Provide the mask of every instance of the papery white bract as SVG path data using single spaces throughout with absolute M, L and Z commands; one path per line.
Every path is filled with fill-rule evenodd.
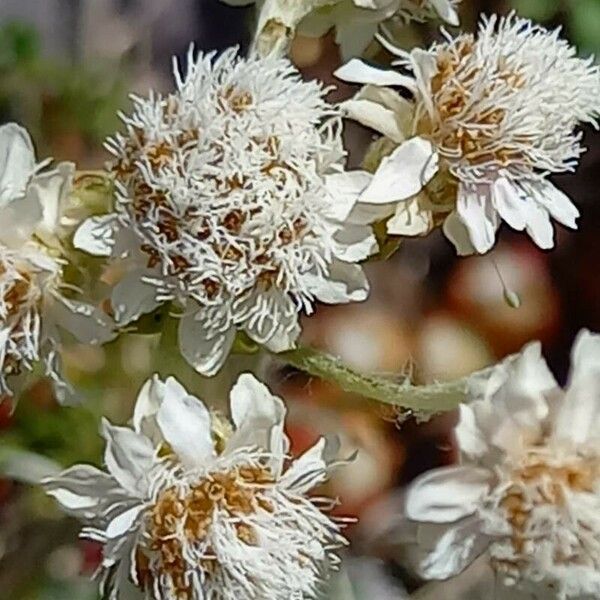
M 230 393 L 233 430 L 223 435 L 222 417 L 211 415 L 203 403 L 191 395 L 172 377 L 164 382 L 155 377 L 143 386 L 134 409 L 133 429 L 104 424 L 106 473 L 88 465 L 77 465 L 43 482 L 47 491 L 69 513 L 89 523 L 82 534 L 104 543 L 102 567 L 104 592 L 110 600 L 120 600 L 134 585 L 152 600 L 248 599 L 283 600 L 316 598 L 329 569 L 338 565 L 334 550 L 345 543 L 339 524 L 322 512 L 332 504 L 324 498 L 308 498 L 308 491 L 325 480 L 338 449 L 324 439 L 288 465 L 288 440 L 284 433 L 285 404 L 250 374 L 242 374 Z
M 367 257 L 376 245 L 369 226 L 348 224 L 347 218 L 360 192 L 369 181 L 368 173 L 344 173 L 339 116 L 324 100 L 325 90 L 316 82 L 301 82 L 299 74 L 285 58 L 238 58 L 233 48 L 218 56 L 189 53 L 185 77 L 176 72 L 177 92 L 166 97 L 153 94 L 147 99 L 134 98 L 134 113 L 125 119 L 128 133 L 116 136 L 107 143 L 116 158 L 113 168 L 118 187 L 114 214 L 87 220 L 75 235 L 75 245 L 96 254 L 109 254 L 125 261 L 128 272 L 113 290 L 112 303 L 118 323 L 129 323 L 164 302 L 173 301 L 184 310 L 178 337 L 183 356 L 200 372 L 211 376 L 222 366 L 239 329 L 276 352 L 292 348 L 299 333 L 298 316 L 302 310 L 310 313 L 315 300 L 336 304 L 365 299 L 369 287 L 360 266 L 355 263 Z
M 455 431 L 461 458 L 460 465 L 440 468 L 423 474 L 408 489 L 405 506 L 407 517 L 417 524 L 417 545 L 410 554 L 418 559 L 417 572 L 427 579 L 444 579 L 460 572 L 484 552 L 504 588 L 497 593 L 499 598 L 510 598 L 518 590 L 533 598 L 596 598 L 600 593 L 600 436 L 595 432 L 600 406 L 600 336 L 582 330 L 573 347 L 571 376 L 566 390 L 560 389 L 541 355 L 539 343 L 528 344 L 520 354 L 508 358 L 488 372 L 473 376 L 470 383 L 470 403 L 460 406 L 460 419 Z
M 423 235 L 440 223 L 460 254 L 483 253 L 492 248 L 501 219 L 517 230 L 526 230 L 540 248 L 551 248 L 554 244 L 551 217 L 569 228 L 575 228 L 578 212 L 568 197 L 547 180 L 550 173 L 573 171 L 583 150 L 576 126 L 582 122 L 596 125 L 599 113 L 600 71 L 591 60 L 580 59 L 558 30 L 550 32 L 523 19 L 513 16 L 483 18 L 478 35 L 462 34 L 424 50 L 416 49 L 409 53 L 389 47 L 399 58 L 396 64 L 412 72 L 410 76 L 397 71 L 380 70 L 355 60 L 338 70 L 340 78 L 369 84 L 345 106 L 348 115 L 381 132 L 394 143 L 387 150 L 370 186 L 360 200 L 388 215 L 397 211 L 388 223 L 388 232 L 401 235 Z M 409 102 L 387 86 L 402 86 L 412 93 L 415 101 Z
M 44 361 L 46 373 L 53 380 L 59 400 L 66 401 L 73 392 L 61 377 L 57 352 L 61 337 L 60 328 L 64 328 L 84 343 L 102 343 L 113 337 L 111 322 L 107 315 L 91 305 L 65 297 L 62 276 L 65 260 L 62 250 L 62 237 L 66 230 L 62 218 L 66 209 L 74 168 L 71 163 L 60 163 L 54 170 L 40 171 L 44 164 L 36 165 L 32 142 L 26 130 L 12 122 L 0 127 L 0 214 L 2 221 L 0 236 L 0 395 L 11 396 L 18 391 L 37 361 Z
M 400 19 L 404 21 L 424 21 L 429 19 L 440 18 L 452 25 L 458 25 L 459 19 L 455 8 L 461 0 L 295 0 L 291 2 L 287 0 L 222 0 L 226 3 L 235 6 L 244 6 L 256 3 L 258 14 L 254 46 L 263 55 L 273 52 L 280 53 L 285 51 L 296 33 L 313 37 L 323 36 L 331 29 L 335 29 L 337 42 L 344 58 L 359 55 L 373 39 L 380 23 L 392 18 Z

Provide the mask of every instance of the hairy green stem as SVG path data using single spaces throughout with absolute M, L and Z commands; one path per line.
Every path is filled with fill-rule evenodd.
M 335 383 L 344 391 L 403 409 L 424 417 L 456 409 L 465 399 L 467 390 L 467 379 L 461 379 L 449 382 L 418 386 L 414 386 L 406 382 L 398 383 L 390 379 L 380 376 L 362 374 L 343 364 L 339 359 L 320 351 L 304 346 L 293 350 L 277 354 L 276 357 L 292 366 L 309 374 Z

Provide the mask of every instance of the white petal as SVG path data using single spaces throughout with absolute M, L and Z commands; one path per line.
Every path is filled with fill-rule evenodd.
M 430 142 L 420 137 L 415 137 L 402 144 L 391 155 L 384 157 L 373 177 L 370 184 L 360 196 L 360 202 L 377 204 L 400 200 L 405 200 L 415 195 L 434 177 L 438 170 L 438 156 Z
M 397 92 L 391 88 L 366 85 L 350 100 L 341 104 L 340 108 L 347 113 L 348 117 L 356 120 L 367 126 L 371 127 L 397 143 L 401 143 L 406 140 L 406 135 L 411 131 L 413 126 L 415 106 L 413 102 L 405 99 Z M 352 107 L 353 102 L 357 103 Z
M 296 315 L 294 315 L 292 325 L 284 322 L 274 330 L 270 337 L 262 343 L 263 346 L 272 352 L 278 353 L 287 351 L 295 347 L 299 336 L 301 332 L 301 328 Z M 255 339 L 251 329 L 246 328 L 245 330 L 251 338 Z
M 365 8 L 371 10 L 379 10 L 387 8 L 390 12 L 390 16 L 394 11 L 394 3 L 387 0 L 353 0 L 355 5 L 358 7 Z
M 384 107 L 377 103 L 367 100 L 352 99 L 344 102 L 340 105 L 345 117 L 353 120 L 380 133 L 386 137 L 397 143 L 402 143 L 405 138 L 403 134 L 399 129 L 397 121 L 393 111 Z
M 501 177 L 494 182 L 492 190 L 494 206 L 503 220 L 516 230 L 521 231 L 526 227 L 526 219 L 523 210 L 525 207 L 525 202 L 521 196 L 519 188 L 514 186 L 505 178 Z
M 163 399 L 165 383 L 160 380 L 159 376 L 155 374 L 143 384 L 138 394 L 134 408 L 134 412 L 132 420 L 132 424 L 135 432 L 141 434 L 155 442 L 155 431 L 148 431 L 148 426 L 155 418 Z
M 445 523 L 458 520 L 474 513 L 478 506 L 481 499 L 488 489 L 491 474 L 488 470 L 464 466 L 454 466 L 435 469 L 425 473 L 414 481 L 407 491 L 405 509 L 408 518 L 418 521 Z
M 276 462 L 271 464 L 276 472 L 280 470 L 286 453 L 288 449 L 288 441 L 283 432 L 284 421 L 286 412 L 285 405 L 281 399 L 271 394 L 270 390 L 250 373 L 242 373 L 230 393 L 231 414 L 236 430 L 228 442 L 227 451 L 246 446 L 256 446 L 271 451 Z
M 395 213 L 387 222 L 387 232 L 393 235 L 416 236 L 425 235 L 430 232 L 433 227 L 433 215 L 431 211 L 421 208 L 420 199 L 418 195 L 404 202 L 398 203 Z
M 184 466 L 188 467 L 201 466 L 208 459 L 214 456 L 214 446 L 211 435 L 211 419 L 210 414 L 204 404 L 198 399 L 191 395 L 182 396 L 178 393 L 170 393 L 167 389 L 157 415 L 157 421 L 164 438 L 177 454 Z
M 13 200 L 4 205 L 1 210 L 2 222 L 2 228 L 0 231 L 0 241 L 5 245 L 12 248 L 21 248 L 25 243 L 29 241 L 42 219 L 42 209 L 38 198 L 33 196 L 28 195 Z
M 494 210 L 491 206 L 491 198 L 487 195 L 485 190 L 480 190 L 479 188 L 467 186 L 461 184 L 459 188 L 457 206 L 457 213 L 460 219 L 468 231 L 470 240 L 478 253 L 483 254 L 490 250 L 493 246 L 495 242 L 495 235 L 497 224 L 494 217 Z
M 334 261 L 330 267 L 330 272 L 326 279 L 321 276 L 305 275 L 303 279 L 307 287 L 316 297 L 320 301 L 331 304 L 345 303 L 365 300 L 368 294 L 369 286 L 365 275 L 362 269 L 359 265 L 346 263 L 339 261 Z
M 242 373 L 232 388 L 230 394 L 231 414 L 233 423 L 238 429 L 257 418 L 261 420 L 267 419 L 271 426 L 277 423 L 285 416 L 285 407 L 280 398 L 272 395 L 268 387 L 250 373 Z
M 12 200 L 23 195 L 28 181 L 35 169 L 35 157 L 33 145 L 28 131 L 15 123 L 8 123 L 0 127 L 0 206 Z
M 244 324 L 243 329 L 251 339 L 276 351 L 288 350 L 293 347 L 299 333 L 298 314 L 300 310 L 289 295 L 285 295 L 275 288 L 265 292 L 258 292 L 248 297 L 240 309 L 248 312 L 248 316 Z
M 36 230 L 37 236 L 51 245 L 60 228 L 66 201 L 72 187 L 72 181 L 75 170 L 75 163 L 61 162 L 54 170 L 34 176 L 28 188 L 27 193 L 35 197 L 42 209 L 42 220 Z
M 591 378 L 596 378 L 600 373 L 600 335 L 588 331 L 584 329 L 578 335 L 573 345 L 571 357 L 572 369 L 570 380 L 570 384 L 580 385 L 580 381 L 587 381 Z
M 366 84 L 371 84 L 381 86 L 401 86 L 411 90 L 415 90 L 415 83 L 413 78 L 401 74 L 394 70 L 377 68 L 359 59 L 356 58 L 351 60 L 334 72 L 334 76 L 340 79 L 351 83 Z
M 468 256 L 474 254 L 476 251 L 471 241 L 468 230 L 456 212 L 457 211 L 452 211 L 445 220 L 443 226 L 443 231 L 445 235 L 452 243 L 455 247 L 456 251 L 459 256 Z
M 527 223 L 526 230 L 529 235 L 538 246 L 543 249 L 551 249 L 554 245 L 554 232 L 549 213 L 546 208 L 531 198 L 526 198 L 525 207 L 525 216 Z
M 96 517 L 99 511 L 98 508 L 101 502 L 101 498 L 97 496 L 86 496 L 74 493 L 67 488 L 57 487 L 58 488 L 46 490 L 46 493 L 57 501 L 65 512 L 76 517 L 88 519 Z
M 449 0 L 430 0 L 431 5 L 433 6 L 441 18 L 449 24 L 454 26 L 458 26 L 460 24 L 459 17 L 457 12 L 454 8 Z
M 359 225 L 348 225 L 334 234 L 334 242 L 336 243 L 335 254 L 339 259 L 348 262 L 357 262 L 365 259 L 377 250 L 377 241 L 370 227 Z
M 393 215 L 397 207 L 397 203 L 377 204 L 378 205 L 357 203 L 348 217 L 347 222 L 353 224 L 360 224 L 358 225 L 371 224 L 380 221 L 391 215 Z
M 471 458 L 479 458 L 486 454 L 489 448 L 487 441 L 485 437 L 485 432 L 481 430 L 477 421 L 476 415 L 472 407 L 462 403 L 459 407 L 459 421 L 454 431 L 460 451 L 464 454 Z
M 571 371 L 569 384 L 563 402 L 559 406 L 554 429 L 554 433 L 556 437 L 571 441 L 577 445 L 585 443 L 590 438 L 600 439 L 600 434 L 596 433 L 600 416 L 600 335 L 591 333 L 583 329 L 578 335 L 573 346 L 571 356 Z
M 192 313 L 181 318 L 178 329 L 179 348 L 183 356 L 194 369 L 205 376 L 212 376 L 218 372 L 229 354 L 236 334 L 235 328 L 231 327 L 222 333 L 217 333 L 208 338 L 205 324 L 201 320 L 195 319 L 196 315 Z
M 165 440 L 164 439 L 156 421 L 156 416 L 165 396 L 168 395 L 173 395 L 181 397 L 186 397 L 188 393 L 186 389 L 173 377 L 169 377 L 163 382 L 156 374 L 152 378 L 148 379 L 142 387 L 138 395 L 134 409 L 132 424 L 136 432 L 148 437 L 156 447 Z
M 366 85 L 353 98 L 342 103 L 340 107 L 345 116 L 373 129 L 399 144 L 405 141 L 406 134 L 410 129 L 414 113 L 414 105 L 392 89 Z
M 445 525 L 442 530 L 439 526 L 425 524 L 419 528 L 419 560 L 417 568 L 418 574 L 425 579 L 443 580 L 458 574 L 473 562 L 488 546 L 489 540 L 481 531 L 481 524 L 477 518 L 467 518 L 451 524 Z
M 567 195 L 557 188 L 550 181 L 544 181 L 532 186 L 534 200 L 535 199 L 539 204 L 543 205 L 553 218 L 563 225 L 572 229 L 577 229 L 577 220 L 580 215 L 579 211 Z
M 73 238 L 73 244 L 75 248 L 82 250 L 96 256 L 110 256 L 114 243 L 114 235 L 115 219 L 113 215 L 104 215 L 91 217 L 85 220 L 76 231 Z
M 114 325 L 110 317 L 99 308 L 88 303 L 77 301 L 60 296 L 55 296 L 50 310 L 56 324 L 68 331 L 81 343 L 94 345 L 107 343 L 117 336 Z
M 124 489 L 136 497 L 145 497 L 148 485 L 147 476 L 149 469 L 153 463 L 155 450 L 150 441 L 146 438 L 125 427 L 117 427 L 112 425 L 104 419 L 102 425 L 102 434 L 106 441 L 106 447 L 104 457 L 108 470 Z
M 114 313 L 115 321 L 120 325 L 125 325 L 138 319 L 141 315 L 149 313 L 156 309 L 160 304 L 157 300 L 157 288 L 152 284 L 147 282 L 150 273 L 147 269 L 139 268 L 126 273 L 114 287 L 111 293 L 111 303 Z
M 336 460 L 339 449 L 339 441 L 335 438 L 327 438 L 323 437 L 314 445 L 306 451 L 297 459 L 292 463 L 280 480 L 281 485 L 291 490 L 295 493 L 303 495 L 313 488 L 323 483 L 328 477 L 328 471 L 331 464 Z
M 129 531 L 144 508 L 144 505 L 137 505 L 121 513 L 111 520 L 105 532 L 107 538 L 111 539 L 120 537 L 121 536 Z
M 332 197 L 332 201 L 327 208 L 327 216 L 333 220 L 343 222 L 346 220 L 354 207 L 360 195 L 370 182 L 372 175 L 365 171 L 357 170 L 327 175 L 325 179 L 326 185 Z
M 43 271 L 47 271 L 49 273 L 58 274 L 60 270 L 60 265 L 53 257 L 39 247 L 33 244 L 27 244 L 19 249 L 21 257 L 32 263 L 35 267 Z
M 413 71 L 420 98 L 424 103 L 430 115 L 434 115 L 434 110 L 432 101 L 431 84 L 431 80 L 438 72 L 437 58 L 430 52 L 419 48 L 414 48 L 410 54 Z
M 481 430 L 486 441 L 500 448 L 509 449 L 534 438 L 542 431 L 549 413 L 549 402 L 560 390 L 542 355 L 540 343 L 530 343 L 518 354 L 509 357 L 484 375 L 478 375 L 470 380 L 469 396 L 474 399 L 482 398 L 471 403 L 478 426 Z
M 90 465 L 76 465 L 67 469 L 57 476 L 46 478 L 41 483 L 47 493 L 55 498 L 66 512 L 73 515 L 85 518 L 96 516 L 104 500 L 122 490 L 113 477 L 102 471 Z
M 507 384 L 507 388 L 502 401 L 507 413 L 515 421 L 525 427 L 534 427 L 548 415 L 548 406 L 545 398 L 558 388 L 556 381 L 548 367 L 542 353 L 541 345 L 538 341 L 527 345 L 514 359 L 511 365 Z

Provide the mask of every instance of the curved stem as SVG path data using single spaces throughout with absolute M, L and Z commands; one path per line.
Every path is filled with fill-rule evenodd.
M 335 383 L 344 391 L 410 411 L 422 417 L 428 417 L 434 414 L 454 410 L 466 399 L 467 379 L 465 378 L 449 382 L 418 386 L 414 386 L 407 382 L 399 383 L 381 376 L 362 374 L 343 364 L 339 359 L 320 351 L 304 346 L 293 350 L 276 354 L 276 357 L 292 366 L 309 374 Z

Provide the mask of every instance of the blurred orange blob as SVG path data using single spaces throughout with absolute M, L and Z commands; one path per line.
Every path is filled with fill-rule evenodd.
M 515 351 L 534 338 L 548 343 L 557 332 L 560 325 L 560 306 L 558 293 L 553 285 L 546 254 L 526 242 L 518 242 L 513 244 L 501 243 L 491 255 L 462 259 L 458 264 L 448 283 L 447 292 L 448 304 L 454 312 L 469 322 L 472 327 L 483 334 L 497 356 L 502 356 Z M 518 295 L 522 304 L 517 308 L 510 306 L 505 297 L 505 289 Z

